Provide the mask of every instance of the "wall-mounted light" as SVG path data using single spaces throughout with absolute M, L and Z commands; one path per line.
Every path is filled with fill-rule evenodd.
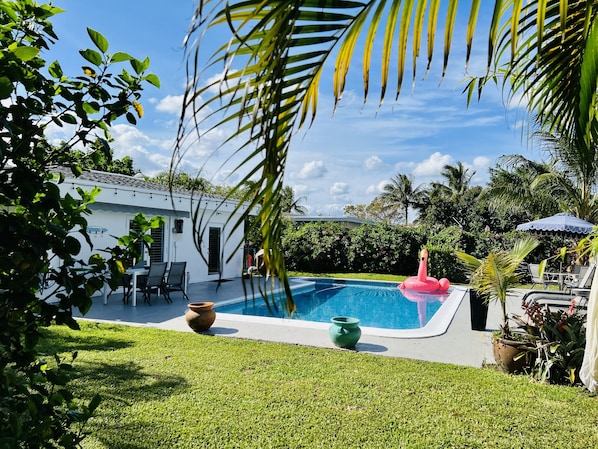
M 183 232 L 183 219 L 176 219 L 175 218 L 174 223 L 173 233 L 178 234 L 184 233 Z

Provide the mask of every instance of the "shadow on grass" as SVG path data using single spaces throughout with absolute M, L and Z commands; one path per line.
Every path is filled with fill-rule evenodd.
M 99 392 L 105 402 L 111 400 L 123 404 L 130 405 L 162 399 L 167 396 L 185 391 L 189 387 L 186 379 L 182 376 L 145 371 L 145 367 L 133 361 L 123 363 L 80 362 L 76 364 L 77 384 L 83 386 L 83 390 L 91 397 Z
M 42 329 L 41 333 L 43 337 L 40 343 L 39 349 L 41 354 L 66 353 L 71 353 L 75 351 L 110 351 L 127 348 L 132 346 L 133 342 L 123 334 L 123 338 L 110 338 L 90 335 L 82 331 L 72 331 L 65 326 L 53 326 L 53 327 Z M 104 330 L 111 327 L 104 325 Z M 120 328 L 116 327 L 112 330 Z
M 154 422 L 148 422 L 147 410 L 151 409 L 171 395 L 179 395 L 190 389 L 186 378 L 176 375 L 159 373 L 133 361 L 123 363 L 79 362 L 74 365 L 77 378 L 73 380 L 72 385 L 76 390 L 76 394 L 84 401 L 90 401 L 97 393 L 101 398 L 101 402 L 93 417 L 86 427 L 90 434 L 86 439 L 94 439 L 102 443 L 101 447 L 139 449 L 148 447 L 146 441 L 139 441 L 139 435 L 146 435 L 149 441 L 159 441 L 165 430 Z

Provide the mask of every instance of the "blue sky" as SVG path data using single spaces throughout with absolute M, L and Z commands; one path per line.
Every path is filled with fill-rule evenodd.
M 322 82 L 316 123 L 309 129 L 302 130 L 291 145 L 285 180 L 295 191 L 296 197 L 306 197 L 302 203 L 310 214 L 328 216 L 340 215 L 347 204 L 367 204 L 379 193 L 382 186 L 398 173 L 413 175 L 416 185 L 440 180 L 439 173 L 444 165 L 460 162 L 477 173 L 473 183 L 484 184 L 488 179 L 488 170 L 500 155 L 517 153 L 536 159 L 541 158 L 522 136 L 522 121 L 526 116 L 521 108 L 505 106 L 499 90 L 487 87 L 481 102 L 466 108 L 466 97 L 461 92 L 464 86 L 464 41 L 462 35 L 456 33 L 448 72 L 441 84 L 437 62 L 426 79 L 421 79 L 426 62 L 420 58 L 415 88 L 411 91 L 411 80 L 406 78 L 399 101 L 394 102 L 394 92 L 390 92 L 382 107 L 378 108 L 379 87 L 371 86 L 368 104 L 363 105 L 359 55 L 355 60 L 341 104 L 334 115 L 331 85 L 332 69 Z M 86 26 L 103 34 L 110 43 L 109 52 L 124 51 L 138 58 L 150 57 L 150 70 L 159 76 L 162 88 L 146 87 L 142 99 L 145 115 L 135 128 L 123 122 L 112 129 L 116 157 L 132 156 L 136 168 L 149 175 L 168 169 L 186 80 L 184 55 L 182 43 L 194 11 L 194 1 L 120 0 L 55 0 L 53 5 L 66 9 L 53 22 L 60 41 L 46 58 L 59 60 L 67 74 L 77 75 L 83 62 L 77 50 L 93 47 L 87 36 Z M 241 176 L 228 165 L 220 165 L 230 153 L 222 150 L 215 152 L 219 135 L 213 134 L 188 150 L 184 165 L 186 170 L 195 174 L 201 167 L 203 176 L 216 182 L 234 183 Z M 470 66 L 470 73 L 483 69 L 485 58 L 485 35 L 481 28 Z M 205 48 L 224 42 L 225 37 L 211 36 Z M 50 130 L 51 137 L 60 140 L 60 129 Z M 461 16 L 467 17 L 466 2 L 462 2 Z M 442 46 L 442 30 L 438 30 L 438 44 Z M 491 13 L 481 10 L 481 21 Z M 441 56 L 441 49 L 437 44 L 436 55 Z

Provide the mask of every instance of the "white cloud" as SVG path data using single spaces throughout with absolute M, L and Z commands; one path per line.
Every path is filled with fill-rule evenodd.
M 439 152 L 435 152 L 427 159 L 419 163 L 413 170 L 413 176 L 430 177 L 439 175 L 442 169 L 446 165 L 453 165 L 454 161 L 453 156 L 446 154 L 442 154 Z
M 215 74 L 210 77 L 206 80 L 205 86 L 210 86 L 207 91 L 213 94 L 219 94 L 222 89 L 226 89 L 227 87 L 220 84 L 224 77 L 224 71 L 219 73 Z M 230 70 L 228 74 L 229 78 L 233 74 L 237 72 L 236 70 Z M 241 82 L 239 80 L 235 80 L 236 84 L 238 84 Z
M 380 186 L 373 185 L 369 185 L 366 189 L 365 191 L 366 195 L 376 195 L 380 192 L 379 187 Z
M 169 95 L 159 100 L 156 106 L 156 110 L 162 112 L 179 115 L 181 111 L 183 102 L 183 95 L 174 96 Z
M 343 196 L 348 194 L 349 192 L 349 186 L 347 183 L 341 182 L 335 182 L 330 189 L 330 194 L 335 197 Z
M 377 155 L 373 155 L 366 160 L 364 164 L 365 168 L 370 171 L 379 169 L 383 168 L 385 164 L 384 163 Z
M 377 194 L 384 192 L 384 187 L 391 182 L 388 180 L 381 180 L 376 187 Z
M 328 172 L 323 161 L 319 160 L 320 161 L 311 161 L 304 164 L 297 176 L 300 179 L 312 179 L 321 178 Z
M 473 159 L 473 166 L 474 166 L 476 170 L 489 168 L 490 162 L 490 158 L 489 158 L 485 156 L 479 156 Z

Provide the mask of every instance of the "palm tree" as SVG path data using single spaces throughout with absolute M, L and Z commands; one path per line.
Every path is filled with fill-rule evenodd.
M 456 166 L 453 166 L 448 164 L 443 167 L 441 174 L 446 180 L 446 184 L 440 183 L 431 183 L 432 191 L 452 201 L 458 200 L 463 197 L 469 188 L 471 180 L 476 173 L 475 171 L 471 172 L 469 169 L 465 168 L 462 162 L 458 162 Z
M 505 156 L 499 160 L 508 168 L 495 171 L 486 193 L 496 205 L 508 206 L 514 209 L 522 208 L 534 213 L 533 219 L 551 215 L 557 212 L 568 212 L 582 219 L 593 222 L 598 221 L 598 176 L 598 153 L 595 149 L 595 144 L 589 145 L 596 159 L 593 164 L 587 164 L 583 159 L 579 160 L 579 153 L 573 146 L 571 141 L 557 138 L 549 133 L 542 133 L 538 135 L 550 156 L 550 162 L 536 162 L 519 155 Z
M 401 92 L 406 60 L 411 53 L 414 80 L 424 32 L 427 36 L 427 63 L 432 64 L 437 27 L 444 26 L 443 75 L 447 66 L 456 22 L 458 0 L 370 1 L 316 0 L 200 0 L 186 43 L 190 75 L 173 160 L 180 158 L 190 144 L 190 129 L 196 131 L 198 139 L 227 123 L 236 127 L 226 141 L 236 146 L 235 152 L 243 152 L 241 163 L 233 168 L 244 175 L 239 186 L 257 175 L 261 180 L 247 197 L 251 207 L 260 205 L 259 218 L 265 247 L 272 250 L 270 263 L 282 274 L 281 280 L 286 284 L 282 253 L 278 245 L 282 231 L 279 218 L 283 200 L 282 190 L 287 156 L 291 140 L 301 126 L 315 119 L 318 103 L 319 83 L 332 57 L 337 55 L 332 76 L 336 104 L 345 90 L 347 74 L 358 45 L 362 45 L 363 77 L 363 98 L 368 98 L 374 43 L 382 43 L 380 64 L 382 76 L 379 102 L 386 96 L 391 66 L 397 66 L 395 96 Z M 468 99 L 481 94 L 486 83 L 501 80 L 505 91 L 513 96 L 526 97 L 529 111 L 542 111 L 540 126 L 574 142 L 581 158 L 591 159 L 587 153 L 598 126 L 595 110 L 598 81 L 598 1 L 564 0 L 541 0 L 529 2 L 518 0 L 496 0 L 488 33 L 488 71 L 484 76 L 471 78 L 467 87 Z M 210 28 L 230 29 L 230 40 L 220 44 L 205 66 L 222 66 L 222 78 L 203 86 L 203 40 L 210 40 Z M 481 0 L 471 0 L 466 37 L 466 65 L 469 58 Z M 446 7 L 446 21 L 439 25 L 438 18 L 442 2 Z
M 537 177 L 552 170 L 548 163 L 529 160 L 521 155 L 510 155 L 499 158 L 496 168 L 490 168 L 490 181 L 482 194 L 487 198 L 492 209 L 497 210 L 509 210 L 513 212 L 524 214 L 528 221 L 552 215 L 559 211 L 558 205 L 549 193 L 540 189 L 532 189 L 531 186 Z
M 404 174 L 397 174 L 392 180 L 383 187 L 384 192 L 379 196 L 385 203 L 387 208 L 393 209 L 397 212 L 403 212 L 404 216 L 405 224 L 409 224 L 408 217 L 409 208 L 421 204 L 425 195 L 425 191 L 422 184 L 414 188 L 413 183 L 413 178 Z
M 539 241 L 529 236 L 516 240 L 511 250 L 499 250 L 490 252 L 484 259 L 478 259 L 461 251 L 457 251 L 457 255 L 471 276 L 470 285 L 488 302 L 498 301 L 501 307 L 502 319 L 501 332 L 503 336 L 508 337 L 510 333 L 506 304 L 508 291 L 520 282 L 524 274 L 521 269 L 521 264 L 530 253 L 539 246 Z
M 542 190 L 558 200 L 561 211 L 570 212 L 580 218 L 593 222 L 598 221 L 598 196 L 597 192 L 598 182 L 598 153 L 596 144 L 591 142 L 586 151 L 582 151 L 576 146 L 580 143 L 545 132 L 538 135 L 550 156 L 552 170 L 541 174 L 535 179 L 531 186 L 534 191 Z
M 307 197 L 302 196 L 296 199 L 294 197 L 295 193 L 291 186 L 285 186 L 282 190 L 282 194 L 284 198 L 283 203 L 283 211 L 286 213 L 294 213 L 300 215 L 306 215 L 307 209 L 299 203 Z

